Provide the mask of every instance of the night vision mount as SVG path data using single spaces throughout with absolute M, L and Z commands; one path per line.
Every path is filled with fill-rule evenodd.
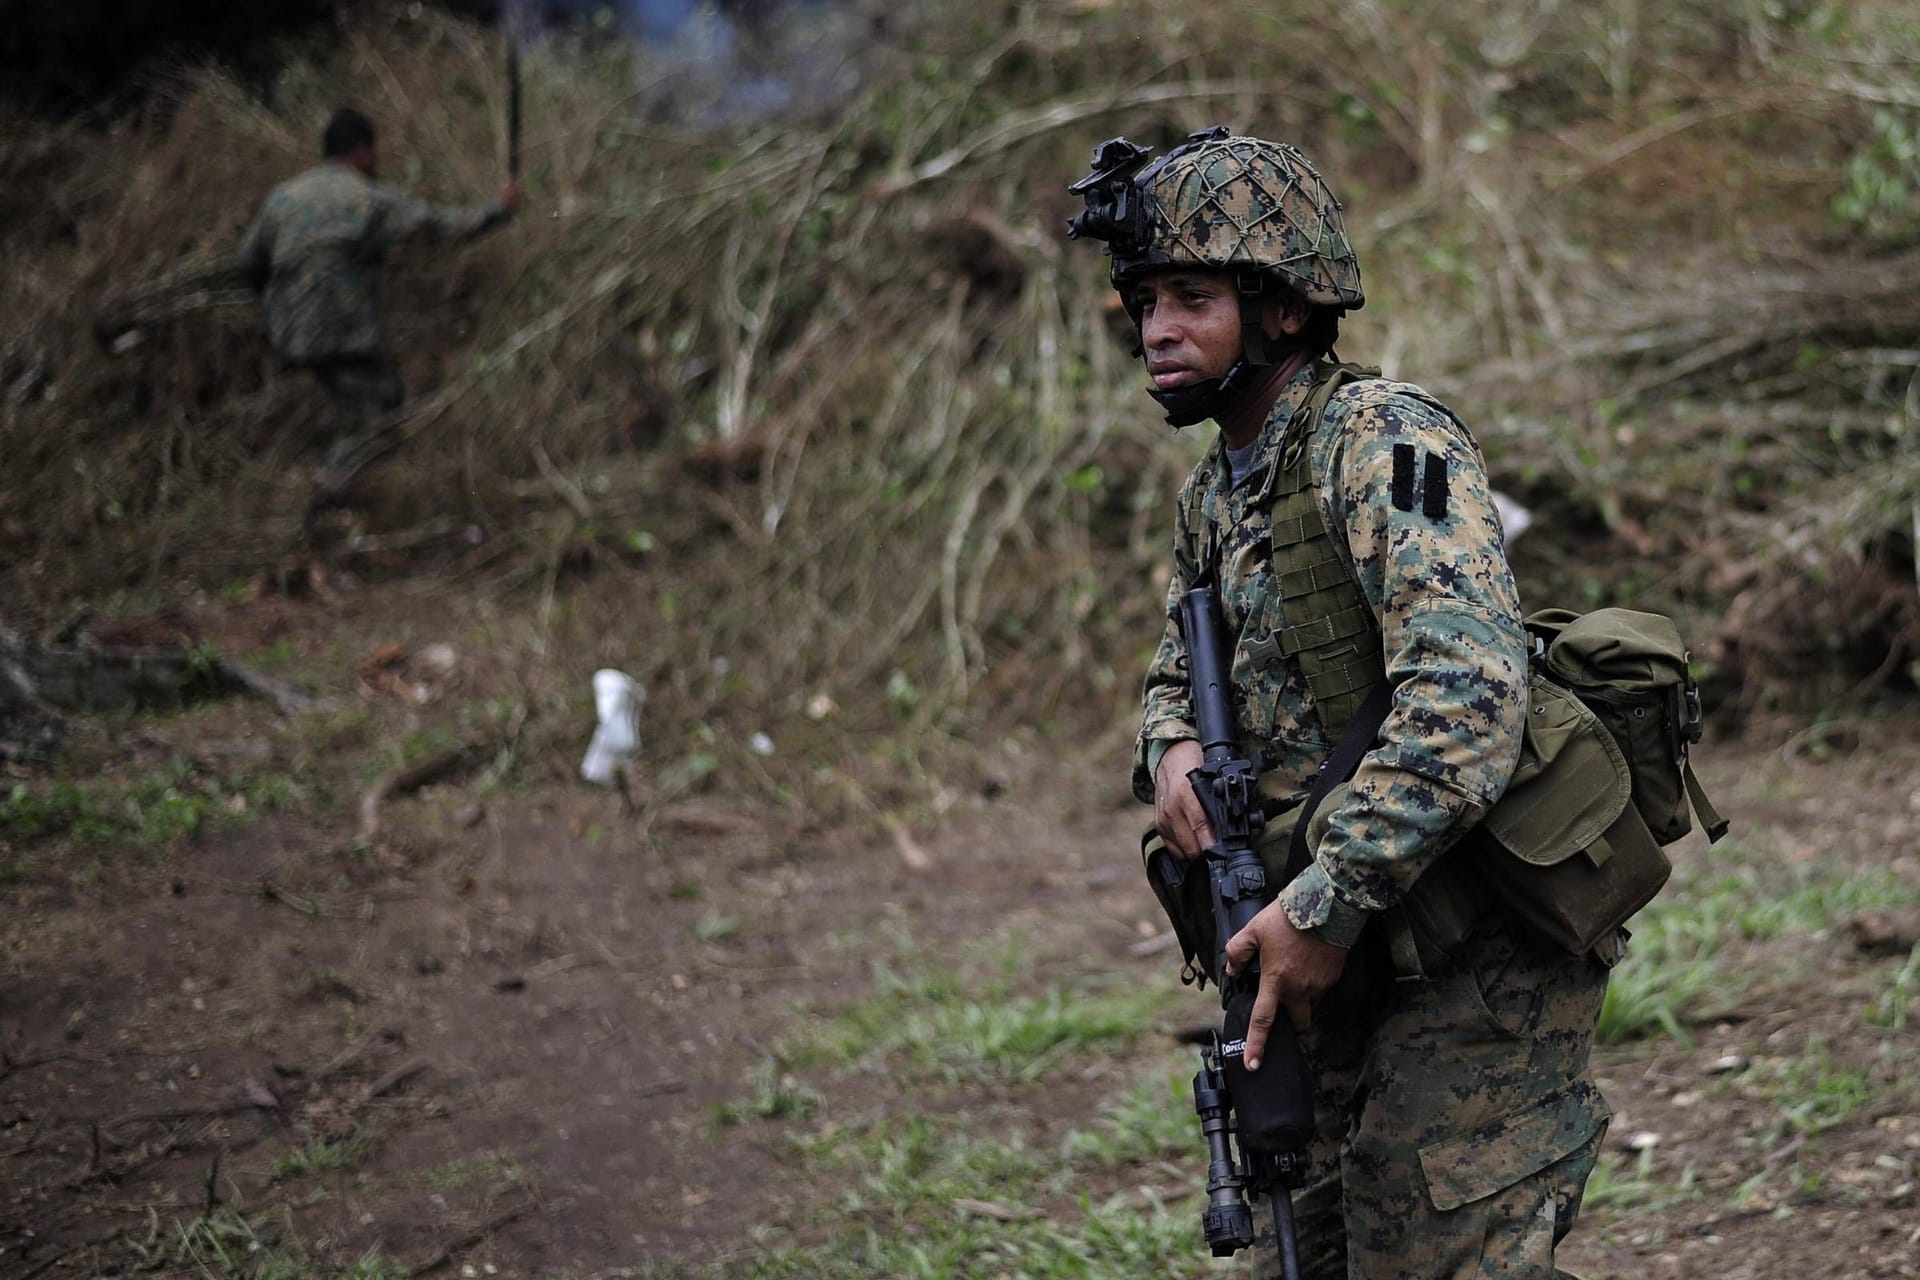
M 1134 180 L 1153 152 L 1120 136 L 1104 142 L 1096 149 L 1092 162 L 1093 172 L 1069 186 L 1069 193 L 1084 196 L 1087 208 L 1069 221 L 1067 233 L 1071 239 L 1088 238 L 1107 242 L 1118 253 L 1136 252 L 1145 247 L 1150 231 L 1142 192 Z
M 1204 143 L 1229 137 L 1232 131 L 1223 124 L 1190 134 L 1186 140 L 1150 168 L 1146 167 L 1153 150 L 1120 137 L 1103 142 L 1093 153 L 1092 172 L 1069 186 L 1069 193 L 1084 197 L 1087 208 L 1068 222 L 1068 238 L 1087 238 L 1105 241 L 1116 258 L 1142 255 L 1150 248 L 1152 228 L 1147 202 L 1146 181 L 1162 165 Z

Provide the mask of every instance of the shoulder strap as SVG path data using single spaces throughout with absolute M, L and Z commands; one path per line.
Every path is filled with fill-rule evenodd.
M 1332 790 L 1351 779 L 1362 759 L 1374 746 L 1379 730 L 1391 709 L 1393 692 L 1383 679 L 1375 684 L 1354 714 L 1333 750 L 1320 766 L 1313 785 L 1299 809 L 1292 833 L 1285 876 L 1285 882 L 1291 882 L 1313 860 L 1307 841 L 1308 831 L 1317 807 Z
M 1716 842 L 1725 835 L 1730 825 L 1729 821 L 1720 814 L 1707 796 L 1696 775 L 1690 760 L 1684 758 L 1682 766 L 1683 778 L 1693 809 L 1700 819 L 1710 844 Z

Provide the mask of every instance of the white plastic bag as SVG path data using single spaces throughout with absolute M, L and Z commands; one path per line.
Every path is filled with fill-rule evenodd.
M 619 767 L 632 757 L 639 745 L 638 714 L 644 699 L 644 689 L 631 677 L 615 668 L 596 671 L 592 679 L 598 718 L 598 725 L 580 767 L 581 777 L 587 781 L 604 786 L 614 786 Z

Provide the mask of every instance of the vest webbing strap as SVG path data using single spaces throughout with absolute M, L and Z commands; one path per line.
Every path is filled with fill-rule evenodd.
M 1259 635 L 1242 634 L 1240 646 L 1250 660 L 1265 666 L 1284 655 L 1303 677 L 1329 741 L 1336 741 L 1374 687 L 1384 683 L 1384 663 L 1377 623 L 1350 570 L 1343 549 L 1326 528 L 1312 466 L 1311 442 L 1333 394 L 1345 383 L 1378 377 L 1379 369 L 1347 364 L 1324 364 L 1308 396 L 1283 429 L 1275 458 L 1250 501 L 1268 511 L 1271 549 L 1271 587 L 1280 601 L 1282 618 L 1299 621 Z M 1215 477 L 1189 488 L 1187 526 L 1204 540 L 1207 573 L 1216 574 L 1220 531 L 1206 527 L 1202 505 Z
M 1371 692 L 1385 682 L 1382 647 L 1375 616 L 1352 576 L 1344 550 L 1326 528 L 1321 512 L 1319 486 L 1312 471 L 1312 439 L 1334 393 L 1345 383 L 1377 377 L 1379 370 L 1346 364 L 1328 365 L 1285 431 L 1271 482 L 1272 581 L 1287 623 L 1267 638 L 1300 669 L 1329 740 L 1337 742 Z

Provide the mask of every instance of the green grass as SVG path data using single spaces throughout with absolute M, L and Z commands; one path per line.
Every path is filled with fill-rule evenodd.
M 25 843 L 56 839 L 80 846 L 137 845 L 152 849 L 170 849 L 214 827 L 258 811 L 284 808 L 297 796 L 296 784 L 285 774 L 271 771 L 223 778 L 203 774 L 186 760 L 176 759 L 159 769 L 129 780 L 100 778 L 85 782 L 17 783 L 0 798 L 0 840 Z
M 1109 1101 L 1089 1126 L 1072 1131 L 1063 1142 L 1062 1153 L 1070 1160 L 1106 1166 L 1190 1157 L 1200 1150 L 1198 1119 L 1194 1111 L 1191 1077 L 1199 1056 L 1192 1049 L 1172 1051 L 1178 1066 L 1147 1077 L 1126 1094 Z
M 365 1151 L 365 1140 L 357 1135 L 336 1141 L 314 1138 L 302 1146 L 275 1159 L 270 1170 L 271 1179 L 277 1182 L 310 1173 L 339 1171 L 350 1168 Z
M 879 1064 L 917 1077 L 953 1081 L 987 1079 L 1033 1080 L 1083 1050 L 1122 1051 L 1171 1006 L 1172 984 L 1145 984 L 1095 977 L 1033 991 L 1019 989 L 1004 972 L 968 983 L 952 969 L 927 969 L 903 975 L 883 966 L 875 972 L 876 996 L 815 1023 L 803 1025 L 782 1043 L 782 1057 L 801 1064 L 852 1059 Z
M 1757 1061 L 1748 1071 L 1722 1086 L 1765 1105 L 1766 1120 L 1752 1136 L 1761 1147 L 1771 1147 L 1793 1136 L 1812 1137 L 1846 1125 L 1864 1108 L 1875 1103 L 1888 1104 L 1913 1091 L 1911 1084 L 1895 1079 L 1902 1069 L 1889 1064 L 1885 1080 L 1872 1070 L 1836 1061 L 1827 1045 L 1816 1040 L 1789 1054 Z
M 814 1177 L 842 1188 L 822 1217 L 836 1228 L 826 1243 L 774 1249 L 731 1274 L 759 1277 L 891 1276 L 933 1278 L 1007 1275 L 1043 1280 L 1118 1280 L 1122 1277 L 1199 1275 L 1207 1272 L 1199 1224 L 1200 1142 L 1190 1103 L 1177 1098 L 1173 1077 L 1163 1070 L 1101 1106 L 1089 1124 L 1045 1144 L 1019 1124 L 997 1130 L 964 1112 L 921 1111 L 903 1120 L 874 1122 L 852 1133 L 831 1131 L 795 1138 L 795 1151 Z M 1167 1157 L 1185 1154 L 1187 1168 L 1170 1168 Z
M 1863 1016 L 1869 1025 L 1888 1030 L 1904 1030 L 1908 1026 L 1914 1004 L 1920 997 L 1920 942 L 1911 950 L 1905 963 L 1889 975 L 1885 988 L 1877 994 Z
M 714 1104 L 712 1112 L 718 1124 L 733 1125 L 756 1119 L 803 1119 L 812 1114 L 820 1102 L 818 1093 L 779 1068 L 773 1060 L 764 1060 L 754 1069 L 752 1094 L 747 1101 Z
M 1587 1184 L 1582 1202 L 1582 1213 L 1606 1210 L 1645 1212 L 1662 1209 L 1684 1200 L 1700 1199 L 1695 1171 L 1689 1166 L 1675 1179 L 1661 1178 L 1657 1168 L 1657 1148 L 1649 1147 L 1629 1157 L 1612 1150 L 1603 1151 Z
M 1022 947 L 996 942 L 946 966 L 874 967 L 872 994 L 850 1007 L 799 1023 L 754 1071 L 749 1098 L 714 1109 L 718 1123 L 792 1120 L 780 1151 L 798 1181 L 834 1190 L 806 1218 L 764 1233 L 764 1252 L 723 1272 L 748 1277 L 1030 1277 L 1034 1280 L 1118 1280 L 1122 1277 L 1200 1275 L 1208 1272 L 1199 1220 L 1203 1147 L 1191 1099 L 1192 1050 L 1144 1035 L 1170 1011 L 1196 1001 L 1174 982 L 1063 973 L 1042 986 Z M 830 1067 L 886 1075 L 900 1091 L 886 1113 L 839 1117 L 793 1072 Z M 1073 1116 L 1065 1129 L 1045 1123 L 1037 1113 Z M 908 938 L 894 937 L 899 950 L 912 953 Z
M 403 1280 L 409 1269 L 374 1249 L 344 1265 L 335 1265 L 319 1257 L 293 1232 L 290 1213 L 283 1207 L 252 1216 L 225 1206 L 210 1214 L 163 1225 L 157 1216 L 150 1218 L 146 1238 L 129 1241 L 142 1270 L 190 1275 L 199 1280 Z
M 1676 873 L 1676 881 L 1629 925 L 1634 936 L 1626 958 L 1615 971 L 1600 1018 L 1599 1040 L 1609 1044 L 1660 1033 L 1686 1042 L 1688 1025 L 1726 1014 L 1762 982 L 1793 976 L 1796 960 L 1787 950 L 1766 945 L 1782 939 L 1832 928 L 1852 914 L 1869 908 L 1906 906 L 1920 901 L 1920 891 L 1883 867 L 1852 865 L 1782 865 L 1729 842 L 1702 856 L 1711 866 Z M 1904 1016 L 1896 995 L 1888 1007 L 1888 1017 Z

